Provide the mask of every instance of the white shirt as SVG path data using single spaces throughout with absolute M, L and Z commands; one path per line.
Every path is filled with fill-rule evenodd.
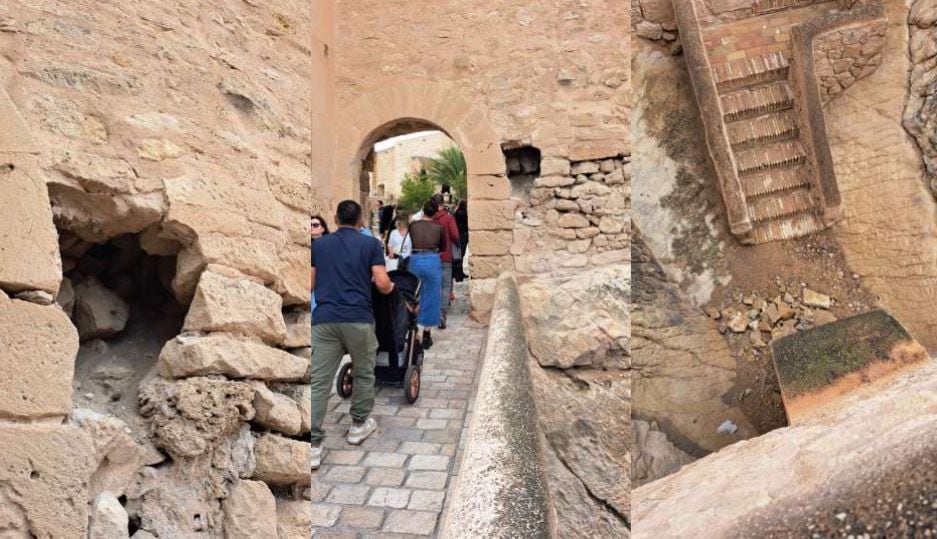
M 423 211 L 421 210 L 411 215 L 410 220 L 411 224 L 412 223 L 423 218 Z
M 394 229 L 391 233 L 388 241 L 388 245 L 398 257 L 405 258 L 410 257 L 412 250 L 412 240 L 408 233 L 403 234 L 402 235 L 398 229 Z

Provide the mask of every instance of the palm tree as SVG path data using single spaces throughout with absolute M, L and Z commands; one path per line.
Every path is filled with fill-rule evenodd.
M 462 200 L 467 199 L 467 171 L 465 157 L 457 147 L 453 146 L 439 152 L 437 157 L 430 159 L 427 165 L 427 173 L 433 182 L 443 187 L 448 186 L 457 199 Z

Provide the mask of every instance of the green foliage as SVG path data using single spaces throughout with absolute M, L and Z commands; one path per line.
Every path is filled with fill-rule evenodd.
M 440 151 L 437 157 L 430 160 L 427 169 L 428 176 L 432 182 L 440 186 L 448 186 L 455 199 L 464 201 L 467 197 L 467 171 L 465 157 L 459 149 L 453 146 Z
M 435 184 L 430 179 L 426 171 L 422 169 L 419 174 L 406 173 L 401 184 L 401 195 L 398 202 L 398 210 L 402 210 L 412 214 L 421 210 L 424 204 L 436 191 Z

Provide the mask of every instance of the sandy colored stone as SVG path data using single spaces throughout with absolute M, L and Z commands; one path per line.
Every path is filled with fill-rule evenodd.
M 271 390 L 262 382 L 257 382 L 253 384 L 255 391 L 253 402 L 253 406 L 255 410 L 254 422 L 264 427 L 289 435 L 299 434 L 303 421 L 300 406 L 294 399 Z
M 95 465 L 92 445 L 87 436 L 75 427 L 52 424 L 20 425 L 0 425 L 0 507 L 10 510 L 5 516 L 10 518 L 14 537 L 85 537 L 88 514 L 87 484 Z
M 514 270 L 514 258 L 510 256 L 479 256 L 474 254 L 470 258 L 469 266 L 473 279 L 484 279 L 495 278 L 504 272 Z
M 640 420 L 633 420 L 634 441 L 632 459 L 632 485 L 637 487 L 675 472 L 695 459 L 672 444 L 667 438 L 666 434 L 660 431 L 656 424 Z
M 259 284 L 248 280 L 229 277 L 206 270 L 201 276 L 196 293 L 185 320 L 184 329 L 193 331 L 224 332 L 258 337 L 268 343 L 275 344 L 282 342 L 286 335 L 286 329 L 282 314 L 282 300 L 279 295 Z
M 309 285 L 310 251 L 308 246 L 290 244 L 280 251 L 280 264 L 278 268 L 276 280 L 273 289 L 283 297 L 283 305 L 309 305 Z M 307 219 L 303 219 L 304 224 L 308 226 Z
M 277 500 L 276 504 L 277 518 L 277 539 L 308 539 L 312 533 L 312 509 L 311 502 L 307 501 Z
M 284 351 L 266 346 L 261 343 L 242 339 L 232 335 L 216 334 L 203 337 L 181 336 L 167 342 L 160 354 L 157 370 L 164 376 L 176 378 L 201 375 L 220 374 L 233 378 L 246 378 L 264 380 L 294 381 L 303 379 L 308 368 L 308 361 Z
M 497 230 L 499 231 L 479 230 L 471 235 L 470 245 L 473 256 L 496 256 L 509 254 L 513 238 L 511 231 Z
M 127 537 L 129 533 L 129 516 L 114 494 L 110 492 L 102 492 L 93 500 L 87 539 L 122 539 Z
M 95 277 L 87 276 L 74 286 L 75 304 L 73 317 L 78 330 L 79 335 L 82 340 L 112 336 L 122 331 L 126 326 L 130 313 L 129 305 L 114 292 L 106 287 Z
M 57 294 L 55 297 L 55 303 L 59 305 L 69 318 L 71 317 L 74 309 L 75 299 L 75 295 L 71 280 L 67 278 L 63 278 Z
M 510 197 L 511 187 L 508 178 L 501 176 L 487 176 L 471 175 L 469 178 L 469 189 L 472 190 L 472 197 L 481 200 L 504 200 Z
M 288 485 L 292 484 L 309 485 L 311 481 L 310 475 L 311 449 L 309 442 L 293 440 L 272 434 L 264 434 L 257 439 L 254 450 L 256 459 L 255 478 L 272 485 Z
M 277 520 L 276 501 L 268 486 L 261 481 L 240 480 L 233 485 L 228 496 L 223 503 L 225 537 L 233 539 L 252 539 L 260 537 L 269 537 L 277 527 Z
M 78 350 L 78 334 L 66 315 L 56 306 L 41 306 L 19 300 L 12 300 L 0 291 L 0 348 L 2 359 L 0 363 L 0 417 L 17 417 L 22 418 L 56 416 L 64 416 L 71 408 L 72 381 L 74 359 Z
M 301 418 L 300 432 L 305 433 L 310 432 L 311 428 L 311 385 L 305 384 L 292 384 L 276 383 L 269 386 L 272 390 L 284 395 L 294 400 L 299 407 Z
M 284 314 L 284 319 L 286 324 L 287 334 L 281 346 L 285 348 L 298 348 L 311 346 L 311 313 L 307 307 L 306 309 L 293 310 Z
M 478 230 L 501 230 L 513 228 L 514 220 L 515 203 L 509 199 L 502 201 L 478 201 L 473 205 L 472 210 L 469 214 L 469 225 L 473 231 Z

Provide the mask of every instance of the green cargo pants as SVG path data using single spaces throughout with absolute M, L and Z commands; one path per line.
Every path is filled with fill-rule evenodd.
M 318 445 L 324 438 L 325 434 L 322 428 L 325 418 L 332 386 L 343 356 L 347 352 L 352 358 L 354 382 L 352 396 L 351 415 L 354 421 L 361 422 L 368 418 L 373 408 L 375 400 L 375 381 L 374 370 L 378 345 L 374 324 L 360 323 L 327 323 L 312 326 L 312 375 L 311 388 L 312 398 L 311 421 L 311 440 L 313 445 Z

